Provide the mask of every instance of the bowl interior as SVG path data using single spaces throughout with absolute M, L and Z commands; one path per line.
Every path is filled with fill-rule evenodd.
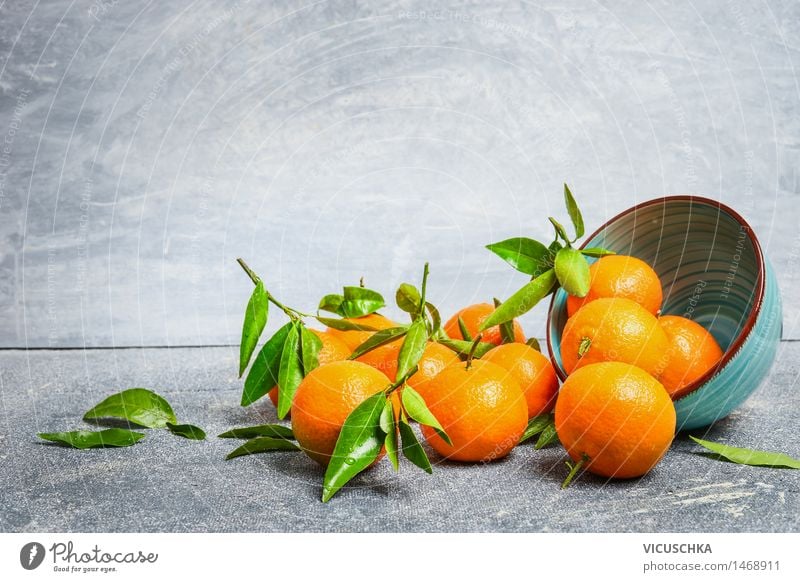
M 673 196 L 644 203 L 617 216 L 592 235 L 583 246 L 588 247 L 604 247 L 621 254 L 636 256 L 652 266 L 661 280 L 664 297 L 662 313 L 683 316 L 692 319 L 710 331 L 724 351 L 732 350 L 753 324 L 755 304 L 763 293 L 763 259 L 758 243 L 746 222 L 730 209 L 713 200 L 687 196 Z M 558 289 L 551 304 L 548 328 L 548 343 L 559 377 L 565 378 L 560 350 L 562 329 L 566 321 L 566 291 Z

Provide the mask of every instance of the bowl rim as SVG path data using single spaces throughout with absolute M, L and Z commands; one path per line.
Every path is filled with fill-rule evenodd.
M 607 221 L 586 238 L 579 248 L 583 249 L 593 239 L 610 225 L 636 211 L 651 206 L 662 205 L 672 201 L 687 201 L 691 203 L 711 206 L 730 215 L 745 231 L 752 244 L 756 256 L 757 270 L 757 278 L 755 286 L 755 300 L 742 329 L 725 351 L 719 362 L 699 378 L 672 395 L 672 399 L 676 401 L 690 395 L 718 373 L 733 359 L 752 332 L 764 301 L 766 280 L 765 273 L 766 267 L 762 248 L 751 226 L 739 213 L 720 201 L 696 195 L 668 195 L 639 203 L 619 213 Z M 567 374 L 555 359 L 551 335 L 551 325 L 556 293 L 554 292 L 551 297 L 548 309 L 546 327 L 546 342 L 552 364 L 561 383 L 566 380 Z

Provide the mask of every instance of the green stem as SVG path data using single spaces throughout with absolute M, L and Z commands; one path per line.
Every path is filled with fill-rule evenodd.
M 312 317 L 312 316 L 289 307 L 285 305 L 278 300 L 265 288 L 265 292 L 269 301 L 281 310 L 293 321 L 303 317 Z M 237 258 L 237 261 L 252 281 L 255 286 L 260 282 L 262 282 L 260 278 L 247 264 L 242 258 Z
M 570 469 L 569 473 L 563 482 L 561 486 L 562 490 L 567 488 L 571 483 L 575 477 L 578 473 L 589 460 L 589 456 L 584 453 L 581 458 L 577 463 L 573 464 L 567 462 L 566 464 Z
M 427 261 L 424 265 L 423 278 L 421 288 L 421 297 L 419 309 L 420 313 L 424 313 L 426 299 L 427 281 L 429 273 L 429 264 Z
M 410 370 L 402 377 L 394 382 L 388 387 L 383 391 L 387 396 L 393 392 L 406 383 L 408 379 L 418 371 L 418 366 L 415 366 Z
M 469 370 L 471 367 L 475 352 L 482 338 L 482 334 L 478 334 L 474 340 L 470 349 L 466 362 L 466 370 Z
M 247 264 L 242 258 L 237 258 L 237 261 L 242 268 L 246 273 L 252 281 L 255 286 L 262 280 L 258 276 Z

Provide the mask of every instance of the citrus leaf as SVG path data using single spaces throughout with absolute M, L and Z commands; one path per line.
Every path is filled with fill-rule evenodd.
M 436 334 L 441 327 L 441 318 L 440 314 L 438 310 L 434 305 L 429 302 L 425 302 L 425 306 L 431 318 L 432 324 L 431 334 Z
M 566 182 L 564 185 L 564 197 L 567 210 L 576 232 L 576 240 L 580 238 L 584 235 L 584 223 L 582 215 L 574 198 Z
M 502 343 L 515 343 L 515 335 L 512 321 L 508 321 L 503 323 L 499 325 L 500 330 Z M 495 309 L 501 305 L 501 301 L 495 297 L 494 301 Z
M 261 436 L 267 436 L 275 438 L 290 439 L 295 439 L 292 429 L 282 425 L 274 424 L 264 424 L 245 427 L 235 428 L 218 435 L 218 438 L 244 438 L 249 439 Z
M 753 466 L 760 466 L 776 468 L 781 468 L 800 469 L 800 460 L 791 457 L 782 453 L 757 450 L 736 447 L 699 439 L 690 435 L 690 437 L 693 441 L 723 458 L 734 463 Z
M 509 298 L 486 319 L 481 326 L 481 331 L 513 319 L 529 311 L 542 299 L 551 292 L 557 282 L 554 269 L 550 269 L 526 284 Z
M 536 276 L 552 266 L 552 260 L 547 247 L 538 241 L 523 237 L 516 237 L 488 245 L 485 247 L 500 257 L 517 270 L 528 275 Z
M 524 343 L 527 345 L 532 348 L 541 353 L 541 347 L 539 342 L 537 338 L 533 337 L 531 337 Z
M 253 454 L 274 451 L 297 451 L 302 450 L 294 443 L 285 439 L 263 436 L 249 440 L 226 456 L 226 461 L 238 457 Z
M 377 331 L 355 349 L 348 359 L 355 359 L 366 353 L 381 346 L 392 342 L 405 335 L 408 329 L 405 327 L 395 327 Z
M 321 339 L 304 325 L 300 323 L 300 346 L 303 376 L 307 375 L 313 370 L 319 366 L 319 362 L 318 355 L 323 346 Z
M 461 356 L 468 356 L 473 345 L 473 341 L 460 340 L 445 338 L 438 338 L 436 341 L 441 344 L 450 349 Z M 480 358 L 496 346 L 494 344 L 486 342 L 479 342 L 474 353 L 474 357 Z
M 548 217 L 555 230 L 557 236 L 563 240 L 568 243 L 569 242 L 569 238 L 563 226 L 556 219 L 552 217 Z
M 519 442 L 520 444 L 543 432 L 546 428 L 554 423 L 554 418 L 552 414 L 541 414 L 530 419 L 526 428 Z
M 447 444 L 452 445 L 451 440 L 444 430 L 442 426 L 428 408 L 422 396 L 410 386 L 406 385 L 402 390 L 402 403 L 408 415 L 419 423 L 432 427 Z
M 553 423 L 547 425 L 540 434 L 534 446 L 535 449 L 538 450 L 543 448 L 553 443 L 558 442 L 558 436 L 555 428 L 555 424 Z
M 457 320 L 459 331 L 463 340 L 470 342 L 474 339 L 467 328 L 466 324 L 460 315 Z
M 399 471 L 398 444 L 397 429 L 395 425 L 395 421 L 393 405 L 391 399 L 387 397 L 383 411 L 382 410 L 379 423 L 381 429 L 386 435 L 384 444 L 387 456 L 393 466 L 395 471 Z
M 164 428 L 169 423 L 176 423 L 177 419 L 173 410 L 167 401 L 156 393 L 144 388 L 132 388 L 109 396 L 84 414 L 83 420 L 110 418 L 118 418 L 148 428 Z
M 344 317 L 351 318 L 355 318 L 365 316 L 375 312 L 385 306 L 385 301 L 381 294 L 375 291 L 363 287 L 347 286 L 344 289 L 343 300 L 339 308 L 338 313 Z
M 423 354 L 427 345 L 428 337 L 428 331 L 424 319 L 420 318 L 414 321 L 408 329 L 404 340 L 398 355 L 396 378 L 401 380 L 412 369 L 417 365 Z
M 407 283 L 403 283 L 398 287 L 395 298 L 398 307 L 402 310 L 415 316 L 418 314 L 421 298 L 419 290 L 414 286 Z
M 333 329 L 341 331 L 378 331 L 373 327 L 368 325 L 342 319 L 331 318 L 319 316 L 316 316 L 317 321 Z
M 282 350 L 278 376 L 278 397 L 277 414 L 279 419 L 283 419 L 290 411 L 293 399 L 299 385 L 303 378 L 302 364 L 300 350 L 300 330 L 301 324 L 297 322 L 292 322 Z
M 341 315 L 340 310 L 341 305 L 344 300 L 344 296 L 337 294 L 330 294 L 324 296 L 320 301 L 317 309 Z
M 146 436 L 142 433 L 120 428 L 110 428 L 99 431 L 90 431 L 82 430 L 66 432 L 46 433 L 38 433 L 38 436 L 42 439 L 80 449 L 115 447 L 125 447 L 133 445 Z
M 340 489 L 355 476 L 369 466 L 378 456 L 386 438 L 380 427 L 380 417 L 385 405 L 386 395 L 381 392 L 366 399 L 348 416 L 343 425 L 324 477 L 322 502 L 326 502 Z
M 550 267 L 552 267 L 552 263 L 557 253 L 564 246 L 556 239 L 548 246 L 548 250 L 550 254 L 551 259 L 550 260 Z
M 199 427 L 189 424 L 179 424 L 167 423 L 167 427 L 171 433 L 191 440 L 204 440 L 206 437 L 206 433 Z
M 597 247 L 590 247 L 579 250 L 581 253 L 586 256 L 599 258 L 604 256 L 617 254 L 615 252 L 608 249 Z
M 269 392 L 278 382 L 280 363 L 284 345 L 292 324 L 288 323 L 277 331 L 264 345 L 256 357 L 252 366 L 245 379 L 241 402 L 241 406 L 247 406 L 257 401 Z
M 432 473 L 432 467 L 425 451 L 420 444 L 411 426 L 401 417 L 398 423 L 402 446 L 403 455 L 416 466 L 424 470 L 428 473 Z
M 581 252 L 571 247 L 560 249 L 556 256 L 554 266 L 557 278 L 562 287 L 571 295 L 578 297 L 585 297 L 589 291 L 590 283 L 590 276 L 589 265 Z
M 242 376 L 248 365 L 251 357 L 259 339 L 266 325 L 268 314 L 269 300 L 262 281 L 260 279 L 256 284 L 247 305 L 243 324 L 240 351 L 239 377 Z

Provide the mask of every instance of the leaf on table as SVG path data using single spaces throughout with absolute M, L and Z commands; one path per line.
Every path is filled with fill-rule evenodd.
M 177 419 L 173 410 L 165 399 L 152 391 L 144 388 L 132 388 L 112 395 L 103 400 L 84 414 L 83 420 L 95 420 L 107 418 L 116 418 L 148 428 L 164 428 L 169 423 L 177 423 Z
M 800 461 L 783 453 L 749 449 L 736 447 L 699 439 L 693 436 L 689 436 L 693 441 L 726 460 L 738 464 L 776 468 L 800 469 Z
M 280 365 L 284 345 L 293 323 L 287 323 L 276 332 L 264 345 L 258 354 L 245 380 L 241 401 L 241 406 L 247 406 L 255 402 L 264 396 L 278 384 Z
M 286 439 L 263 436 L 249 440 L 226 456 L 226 461 L 238 457 L 253 454 L 275 451 L 297 451 L 301 450 L 296 444 Z
M 189 424 L 179 424 L 167 423 L 167 427 L 171 433 L 191 440 L 203 440 L 207 437 L 205 431 L 199 427 Z
M 99 431 L 92 431 L 80 430 L 67 432 L 45 433 L 38 433 L 39 437 L 45 440 L 69 446 L 74 448 L 81 449 L 113 447 L 125 447 L 133 445 L 146 436 L 142 433 L 120 428 L 110 428 Z
M 555 424 L 548 424 L 540 434 L 534 446 L 535 449 L 538 450 L 543 448 L 558 441 L 558 436 L 556 431 Z
M 242 438 L 249 439 L 261 436 L 294 440 L 295 437 L 291 428 L 282 425 L 274 424 L 263 424 L 251 426 L 235 428 L 218 435 L 218 438 Z
M 385 405 L 386 395 L 381 392 L 366 399 L 349 414 L 343 425 L 324 477 L 322 501 L 326 502 L 350 480 L 370 465 L 378 456 L 385 440 L 385 434 L 380 427 L 380 417 Z
M 538 435 L 544 431 L 549 426 L 554 424 L 554 416 L 551 414 L 541 414 L 530 419 L 527 426 L 518 444 L 525 442 L 533 437 Z
M 247 305 L 243 324 L 240 351 L 239 377 L 242 376 L 248 365 L 251 357 L 259 339 L 266 325 L 269 305 L 268 295 L 261 280 L 259 280 L 256 284 Z

